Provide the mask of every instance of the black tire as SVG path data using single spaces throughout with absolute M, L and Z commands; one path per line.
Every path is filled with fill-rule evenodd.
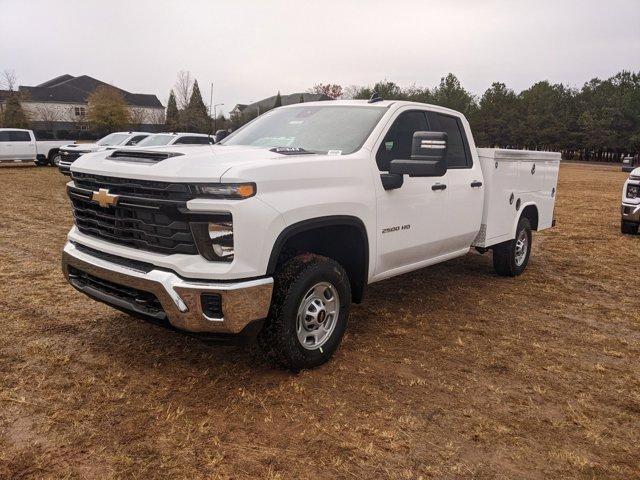
M 494 269 L 498 275 L 514 277 L 523 273 L 527 266 L 530 256 L 532 240 L 532 235 L 530 223 L 527 218 L 521 218 L 518 223 L 515 239 L 496 245 L 493 249 L 493 263 Z M 516 254 L 520 252 L 517 247 L 518 239 L 522 239 L 521 235 L 526 239 L 526 251 L 523 259 L 519 260 Z
M 312 254 L 302 254 L 285 262 L 275 275 L 273 295 L 269 314 L 258 336 L 258 344 L 265 354 L 272 362 L 296 372 L 302 369 L 314 368 L 328 361 L 339 346 L 346 328 L 350 309 L 351 291 L 348 277 L 342 266 L 332 259 Z M 310 300 L 306 293 L 311 293 L 311 289 L 319 284 L 329 284 L 337 294 L 338 299 L 333 302 L 339 306 L 336 317 L 326 314 L 320 321 L 325 322 L 330 319 L 334 322 L 333 328 L 319 347 L 309 346 L 305 347 L 298 337 L 298 310 Z
M 49 165 L 53 167 L 58 167 L 59 162 L 61 158 L 61 156 L 59 152 L 58 152 L 51 154 L 49 161 Z
M 636 235 L 638 233 L 639 225 L 639 224 L 633 222 L 629 222 L 622 220 L 621 223 L 621 233 L 624 234 Z

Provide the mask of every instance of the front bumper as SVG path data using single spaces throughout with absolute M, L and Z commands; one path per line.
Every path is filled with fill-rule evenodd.
M 70 168 L 73 162 L 69 162 L 61 160 L 60 161 L 58 165 L 58 168 L 61 173 L 65 175 L 70 175 Z
M 640 205 L 622 203 L 621 210 L 622 220 L 636 223 L 640 223 Z
M 174 327 L 185 331 L 203 333 L 239 333 L 251 322 L 266 318 L 269 310 L 273 286 L 273 278 L 265 278 L 227 283 L 184 279 L 168 270 L 140 267 L 139 262 L 128 265 L 117 263 L 107 256 L 101 258 L 69 241 L 64 247 L 62 259 L 62 270 L 69 283 L 75 288 L 93 298 L 118 308 L 145 315 L 168 320 Z M 129 297 L 116 294 L 118 285 L 125 287 L 127 292 L 138 291 L 155 296 L 161 307 L 157 312 L 150 313 Z M 217 318 L 208 317 L 204 312 L 201 299 L 203 294 L 219 295 L 221 302 L 221 315 Z M 85 283 L 77 273 L 96 279 L 94 283 Z M 111 287 L 104 289 L 100 288 L 100 280 Z

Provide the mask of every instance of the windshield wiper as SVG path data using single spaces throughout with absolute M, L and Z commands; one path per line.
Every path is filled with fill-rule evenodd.
M 292 155 L 311 154 L 315 155 L 317 152 L 308 151 L 303 148 L 299 147 L 275 147 L 269 150 L 270 152 L 279 153 L 285 155 Z

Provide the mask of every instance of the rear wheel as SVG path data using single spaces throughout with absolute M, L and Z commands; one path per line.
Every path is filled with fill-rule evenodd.
M 61 157 L 60 153 L 55 152 L 50 158 L 50 165 L 54 167 L 58 167 L 61 159 Z
M 518 223 L 515 239 L 496 245 L 493 249 L 493 263 L 496 273 L 502 276 L 517 276 L 524 272 L 527 266 L 531 251 L 532 235 L 530 223 L 527 218 L 521 218 Z
M 339 346 L 347 325 L 351 294 L 349 281 L 346 273 L 341 265 L 329 258 L 311 254 L 302 254 L 288 261 L 281 267 L 275 277 L 272 302 L 268 318 L 258 336 L 259 345 L 271 360 L 294 371 L 316 367 L 328 361 Z
M 624 234 L 629 234 L 634 235 L 638 233 L 639 228 L 639 224 L 622 220 L 621 223 L 621 233 Z

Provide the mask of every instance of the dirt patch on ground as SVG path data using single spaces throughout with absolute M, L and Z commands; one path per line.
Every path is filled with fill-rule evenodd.
M 8 168 L 0 170 L 3 211 L 0 245 L 0 477 L 5 478 L 288 478 L 617 478 L 640 478 L 640 319 L 636 286 L 640 259 L 640 238 L 620 235 L 619 196 L 626 174 L 604 166 L 562 165 L 555 229 L 534 236 L 534 253 L 527 273 L 516 279 L 500 278 L 492 272 L 490 255 L 473 255 L 374 285 L 363 305 L 354 307 L 347 335 L 334 360 L 321 368 L 296 375 L 270 368 L 251 348 L 212 346 L 130 317 L 84 297 L 65 284 L 59 266 L 61 249 L 72 221 L 64 186 L 66 180 L 53 168 Z

